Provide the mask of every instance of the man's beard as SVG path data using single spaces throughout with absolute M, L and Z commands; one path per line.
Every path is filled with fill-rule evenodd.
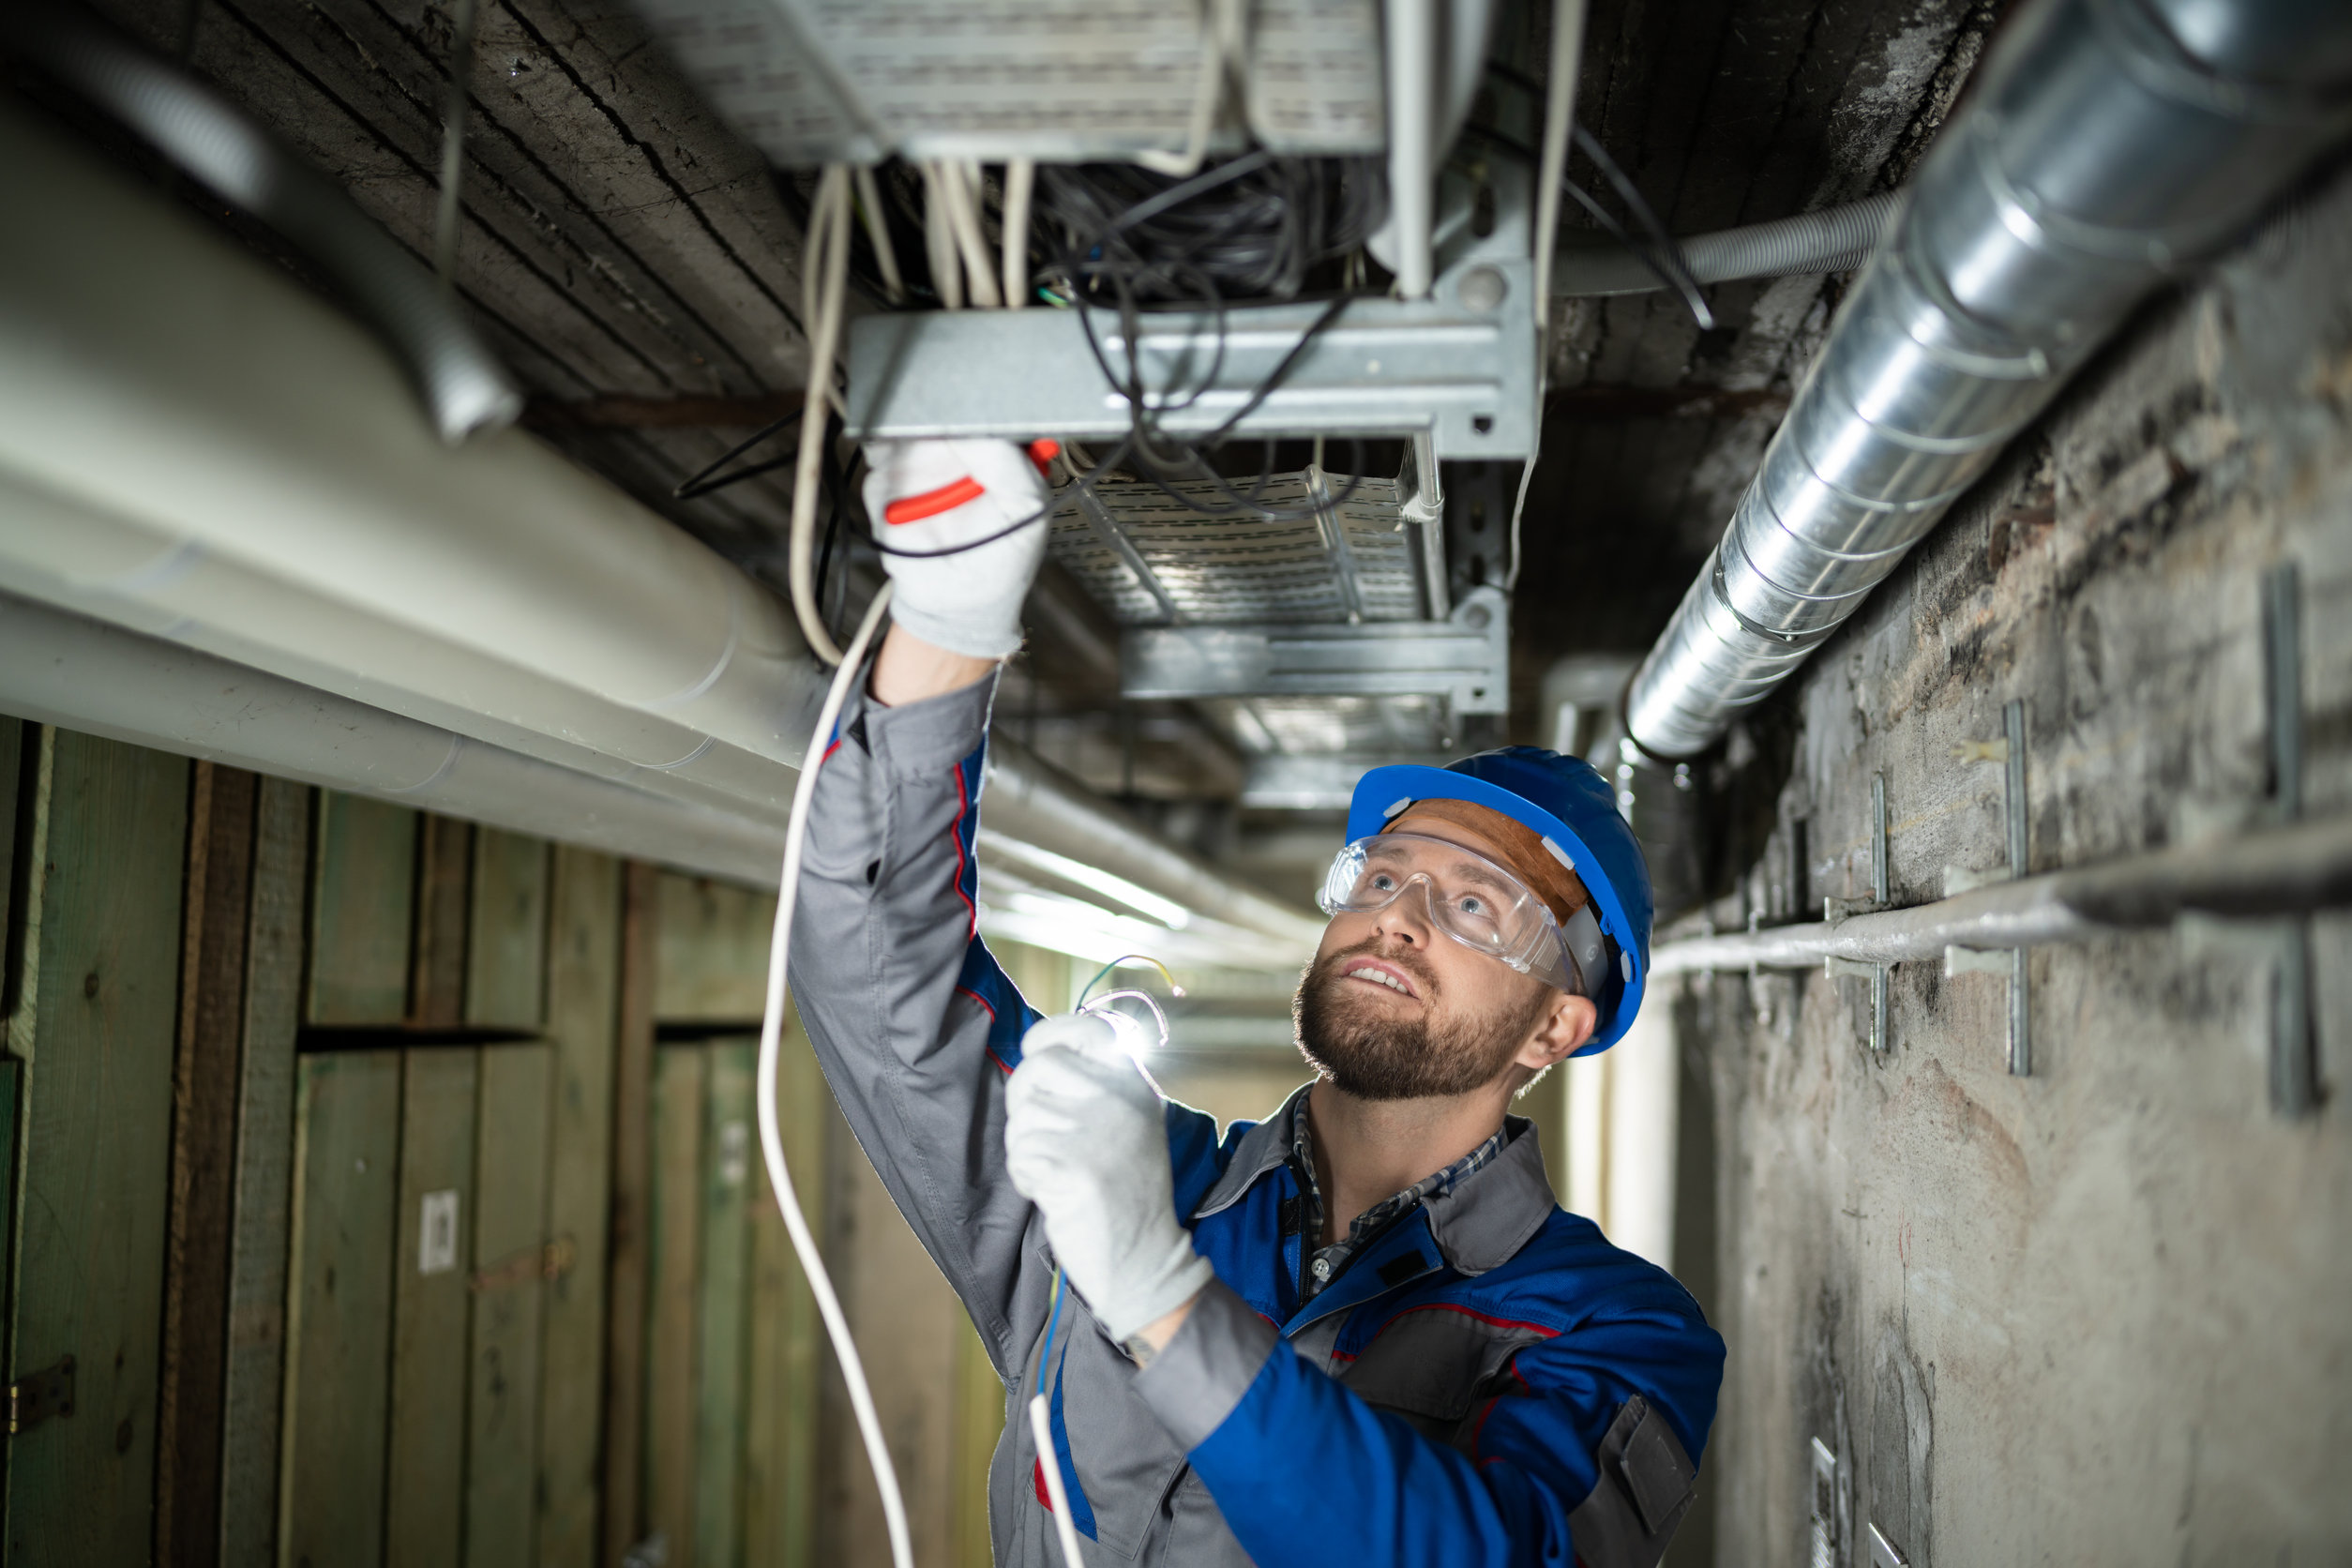
M 1382 961 L 1407 972 L 1421 995 L 1421 1015 L 1405 1020 L 1381 1017 L 1369 995 L 1355 997 L 1344 973 L 1352 963 L 1378 951 L 1377 940 L 1336 954 L 1308 969 L 1293 1000 L 1296 1042 L 1306 1062 L 1342 1092 L 1361 1099 L 1380 1101 L 1461 1095 L 1485 1086 L 1505 1069 L 1532 1029 L 1547 999 L 1540 995 L 1526 1008 L 1470 1013 L 1444 1007 L 1439 982 L 1423 960 L 1409 949 L 1377 954 Z

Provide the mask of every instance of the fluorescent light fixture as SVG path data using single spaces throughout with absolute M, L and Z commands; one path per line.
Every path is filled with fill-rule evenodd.
M 992 855 L 1100 894 L 1157 921 L 1168 928 L 1182 930 L 1192 925 L 1192 913 L 1186 907 L 1121 877 L 1075 859 L 1004 836 L 984 827 L 979 831 L 978 846 Z

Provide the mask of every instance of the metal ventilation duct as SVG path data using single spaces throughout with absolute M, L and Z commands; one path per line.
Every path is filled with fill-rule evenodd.
M 1652 758 L 1690 758 L 1718 740 L 1738 714 L 1779 686 L 1836 629 L 2150 291 L 2229 240 L 2352 121 L 2352 7 L 2336 0 L 2044 0 L 2019 13 L 1986 62 L 1968 108 L 1943 135 L 1921 170 L 1906 212 L 1862 278 L 1710 563 L 1636 676 L 1626 704 L 1631 738 Z

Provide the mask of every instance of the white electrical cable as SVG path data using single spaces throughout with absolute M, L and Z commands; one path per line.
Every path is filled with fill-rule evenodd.
M 920 165 L 925 186 L 925 232 L 927 261 L 941 305 L 950 310 L 962 309 L 965 303 L 962 273 L 951 227 L 946 187 L 949 178 L 941 162 L 932 159 Z
M 1060 1542 L 1065 1568 L 1084 1568 L 1058 1454 L 1052 1442 L 1047 1397 L 1042 1394 L 1032 1396 L 1028 1408 L 1033 1441 L 1040 1458 L 1039 1470 L 1044 1477 Z
M 853 180 L 863 220 L 874 251 L 888 302 L 895 305 L 904 302 L 905 290 L 882 206 L 875 174 L 871 166 L 860 165 L 853 170 Z
M 1155 149 L 1134 153 L 1133 161 L 1144 168 L 1165 175 L 1186 179 L 1199 171 L 1204 159 L 1222 99 L 1229 61 L 1242 57 L 1240 8 L 1235 0 L 1202 0 L 1199 74 L 1188 126 L 1184 151 L 1176 155 Z
M 1538 408 L 1549 368 L 1549 294 L 1568 145 L 1572 130 L 1586 14 L 1585 0 L 1555 0 L 1546 110 L 1539 159 L 1533 298 L 1537 341 Z M 1536 426 L 1537 453 L 1531 453 L 1524 465 L 1513 509 L 1509 531 L 1509 562 L 1502 584 L 1506 592 L 1515 592 L 1521 566 L 1521 532 L 1524 510 L 1541 445 L 1542 420 Z
M 939 165 L 942 174 L 939 188 L 947 195 L 950 230 L 965 267 L 967 294 L 974 307 L 995 309 L 1003 305 L 995 267 L 990 259 L 979 215 L 979 188 L 977 165 L 943 159 Z
M 832 373 L 842 321 L 851 223 L 850 177 L 847 166 L 836 163 L 823 170 L 814 202 L 803 264 L 804 300 L 809 324 L 809 360 L 792 497 L 789 541 L 791 600 L 807 647 L 827 663 L 841 664 L 844 656 L 822 621 L 813 589 L 816 515 L 821 485 L 820 468 L 832 394 Z
M 1030 268 L 1027 240 L 1034 183 L 1035 162 L 1032 158 L 1020 158 L 1010 160 L 1006 166 L 1002 241 L 1004 301 L 1006 309 L 1020 309 L 1028 303 Z
M 880 1494 L 889 1536 L 894 1568 L 913 1568 L 911 1536 L 903 1499 L 858 1351 L 820 1251 L 801 1207 L 784 1157 L 776 1102 L 787 988 L 787 961 L 814 782 L 834 727 L 892 595 L 887 582 L 867 611 L 829 686 L 804 761 L 790 811 L 771 948 L 756 1078 L 760 1138 L 769 1181 L 839 1363 Z

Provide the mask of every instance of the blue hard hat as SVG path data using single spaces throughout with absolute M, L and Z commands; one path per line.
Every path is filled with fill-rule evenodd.
M 1461 801 L 1495 810 L 1560 846 L 1589 893 L 1604 937 L 1617 951 L 1594 1001 L 1598 1014 L 1593 1035 L 1575 1055 L 1602 1052 L 1624 1034 L 1638 1010 L 1646 986 L 1653 907 L 1650 880 L 1641 850 L 1617 806 L 1614 792 L 1597 771 L 1583 760 L 1534 746 L 1514 746 L 1462 758 L 1443 768 L 1409 764 L 1376 767 L 1363 776 L 1353 792 L 1346 830 L 1349 844 L 1377 835 L 1410 803 L 1429 798 Z

